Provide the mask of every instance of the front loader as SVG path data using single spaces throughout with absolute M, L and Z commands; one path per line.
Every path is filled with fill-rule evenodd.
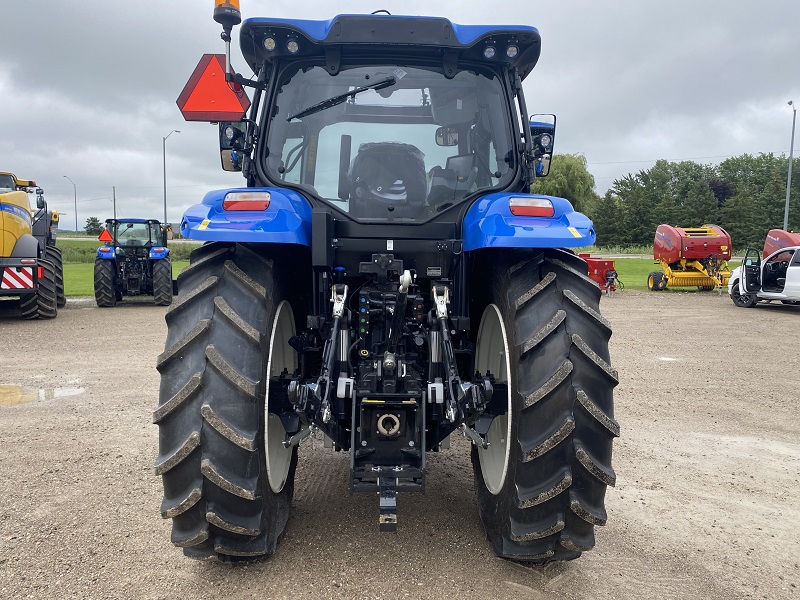
M 599 311 L 600 289 L 587 275 L 587 264 L 567 248 L 593 244 L 594 226 L 565 199 L 529 193 L 531 182 L 549 171 L 555 128 L 553 116 L 528 117 L 522 84 L 540 57 L 540 33 L 531 26 L 462 26 L 443 18 L 344 14 L 327 21 L 250 18 L 241 25 L 241 50 L 254 77 L 247 79 L 231 69 L 229 53 L 204 57 L 178 101 L 186 118 L 219 122 L 222 168 L 241 172 L 246 182 L 239 188 L 212 191 L 182 216 L 180 234 L 204 242 L 178 277 L 178 296 L 167 313 L 168 339 L 156 365 L 161 374 L 160 398 L 153 417 L 160 430 L 155 472 L 163 478 L 162 516 L 172 520 L 171 541 L 190 557 L 229 560 L 262 558 L 273 553 L 288 521 L 300 442 L 312 435 L 324 436 L 326 446 L 349 455 L 349 490 L 376 494 L 378 527 L 389 533 L 403 527 L 397 495 L 426 491 L 427 454 L 446 450 L 452 434 L 470 439 L 478 507 L 490 544 L 498 556 L 532 562 L 573 559 L 594 546 L 594 527 L 606 523 L 605 490 L 616 482 L 611 463 L 611 442 L 619 433 L 611 398 L 618 379 L 607 352 L 612 328 Z M 241 19 L 237 2 L 217 2 L 215 14 L 227 43 Z

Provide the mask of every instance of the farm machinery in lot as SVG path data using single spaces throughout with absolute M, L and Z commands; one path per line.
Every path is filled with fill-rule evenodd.
M 618 274 L 615 268 L 615 264 L 613 260 L 600 257 L 592 257 L 590 253 L 582 253 L 578 255 L 587 263 L 589 277 L 597 283 L 603 293 L 608 296 L 612 296 L 617 289 L 623 287 L 622 283 L 619 279 Z
M 12 173 L 0 172 L 0 298 L 18 297 L 20 314 L 25 319 L 47 319 L 55 317 L 59 308 L 66 304 L 61 250 L 56 246 L 59 218 L 58 212 L 48 209 L 42 189 L 32 180 L 20 180 Z M 36 193 L 36 209 L 32 211 L 28 193 Z
M 653 252 L 655 261 L 663 268 L 661 272 L 651 272 L 648 276 L 648 288 L 652 291 L 660 291 L 670 287 L 696 287 L 703 290 L 723 289 L 728 283 L 730 272 L 727 262 L 731 258 L 732 248 L 730 235 L 721 227 L 714 225 L 704 225 L 700 227 L 679 227 L 663 224 L 658 226 L 655 234 Z
M 800 234 L 777 229 L 768 231 L 762 253 L 756 248 L 747 248 L 742 264 L 733 270 L 728 285 L 728 292 L 736 306 L 748 308 L 755 306 L 759 301 L 779 301 L 785 304 L 800 304 Z
M 241 25 L 241 50 L 255 77 L 248 80 L 229 69 L 230 57 L 205 56 L 178 102 L 187 118 L 218 122 L 223 168 L 242 171 L 246 186 L 211 192 L 184 213 L 179 230 L 187 238 L 205 241 L 180 274 L 177 298 L 167 313 L 168 339 L 156 365 L 161 374 L 159 402 L 152 418 L 159 428 L 159 451 L 154 470 L 163 479 L 162 517 L 172 519 L 171 541 L 189 557 L 228 560 L 261 558 L 273 553 L 288 521 L 300 442 L 316 433 L 332 451 L 349 453 L 349 490 L 376 494 L 378 527 L 387 533 L 398 529 L 398 492 L 425 492 L 428 453 L 447 449 L 450 435 L 462 434 L 470 440 L 479 512 L 491 545 L 499 556 L 533 562 L 573 559 L 594 546 L 594 527 L 605 524 L 604 491 L 615 482 L 610 449 L 620 430 L 613 413 L 613 391 L 618 379 L 609 357 L 610 324 L 599 312 L 600 289 L 587 275 L 586 263 L 567 248 L 590 245 L 595 239 L 594 225 L 565 199 L 528 193 L 533 179 L 548 173 L 556 118 L 528 117 L 522 84 L 540 57 L 540 35 L 533 26 L 460 26 L 442 18 L 377 15 L 340 15 L 329 21 L 251 18 Z M 215 11 L 227 43 L 240 15 L 237 2 L 218 2 Z M 248 104 L 242 86 L 255 90 L 249 117 L 241 118 Z
M 152 219 L 108 219 L 105 223 L 105 228 L 98 239 L 105 244 L 98 248 L 94 266 L 94 290 L 96 302 L 99 307 L 112 307 L 126 296 L 152 295 L 156 305 L 167 306 L 172 302 L 173 294 L 172 266 L 167 245 L 167 234 L 169 226 Z

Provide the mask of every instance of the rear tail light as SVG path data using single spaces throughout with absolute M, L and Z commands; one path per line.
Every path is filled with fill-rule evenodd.
M 34 259 L 21 259 L 20 262 L 21 264 L 26 265 L 35 265 L 37 261 Z
M 161 253 L 166 251 L 166 248 L 164 247 L 154 247 L 153 246 L 152 251 L 157 253 Z
M 549 218 L 554 216 L 554 208 L 552 203 L 549 199 L 534 197 L 511 197 L 509 201 L 510 212 L 516 216 L 541 217 Z
M 263 211 L 267 209 L 270 203 L 270 192 L 232 192 L 225 195 L 223 202 L 223 209 L 231 211 Z

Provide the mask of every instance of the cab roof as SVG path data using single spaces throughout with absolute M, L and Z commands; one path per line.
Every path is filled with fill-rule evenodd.
M 522 79 L 532 70 L 540 56 L 541 40 L 538 30 L 532 26 L 518 25 L 459 25 L 440 17 L 380 15 L 339 15 L 330 20 L 305 20 L 262 18 L 251 18 L 244 21 L 240 34 L 240 44 L 243 56 L 255 74 L 263 62 L 270 62 L 280 57 L 324 57 L 330 71 L 335 74 L 342 60 L 364 57 L 397 61 L 411 58 L 440 59 L 445 63 L 445 74 L 450 77 L 446 67 L 456 65 L 459 61 L 480 62 L 487 64 L 504 64 L 517 69 Z M 489 46 L 494 47 L 495 54 L 487 59 L 483 51 Z M 291 53 L 288 45 L 292 40 L 296 43 Z M 507 51 L 510 46 L 516 46 L 516 54 Z

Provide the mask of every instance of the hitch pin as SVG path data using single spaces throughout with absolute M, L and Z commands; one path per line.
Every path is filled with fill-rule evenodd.
M 464 423 L 462 423 L 461 428 L 464 433 L 475 445 L 480 447 L 485 450 L 489 448 L 490 444 L 483 438 L 473 429 L 469 427 Z
M 306 427 L 306 428 L 297 433 L 287 440 L 282 441 L 282 445 L 287 449 L 291 447 L 299 445 L 302 441 L 312 433 L 312 427 Z

